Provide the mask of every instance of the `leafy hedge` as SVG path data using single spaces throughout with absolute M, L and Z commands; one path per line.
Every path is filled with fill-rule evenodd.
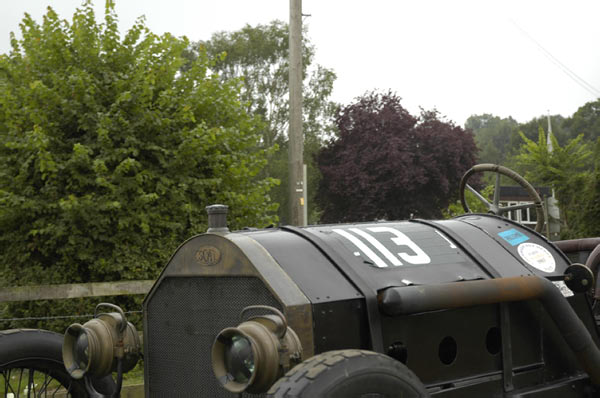
M 209 70 L 214 63 L 203 53 L 189 65 L 183 54 L 189 44 L 187 40 L 166 34 L 158 36 L 148 31 L 141 17 L 121 39 L 113 2 L 108 0 L 103 22 L 97 22 L 90 1 L 78 9 L 70 22 L 63 20 L 50 8 L 39 25 L 27 14 L 21 24 L 22 40 L 11 36 L 12 52 L 0 56 L 0 286 L 46 283 L 62 283 L 154 278 L 180 242 L 191 235 L 205 230 L 205 205 L 222 202 L 230 205 L 230 227 L 259 226 L 274 222 L 277 205 L 270 202 L 269 190 L 277 181 L 257 177 L 266 162 L 267 150 L 259 149 L 261 121 L 248 114 L 239 100 L 240 82 L 233 80 L 224 82 Z

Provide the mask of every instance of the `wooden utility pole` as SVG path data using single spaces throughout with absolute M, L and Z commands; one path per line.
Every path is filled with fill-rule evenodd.
M 290 113 L 289 126 L 289 155 L 288 162 L 289 178 L 290 224 L 298 226 L 306 225 L 303 208 L 306 204 L 304 198 L 303 159 L 302 107 L 302 0 L 290 0 L 289 45 L 289 109 Z

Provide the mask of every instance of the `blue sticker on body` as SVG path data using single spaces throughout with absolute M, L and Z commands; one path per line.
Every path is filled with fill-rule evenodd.
M 530 238 L 521 232 L 514 229 L 510 229 L 499 233 L 497 234 L 511 245 L 515 246 L 519 244 L 528 240 Z

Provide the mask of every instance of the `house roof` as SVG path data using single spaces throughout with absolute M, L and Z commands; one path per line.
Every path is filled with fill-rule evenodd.
M 529 195 L 525 189 L 520 186 L 500 186 L 500 201 L 531 201 Z M 553 194 L 551 188 L 547 187 L 534 187 L 541 197 L 549 197 Z

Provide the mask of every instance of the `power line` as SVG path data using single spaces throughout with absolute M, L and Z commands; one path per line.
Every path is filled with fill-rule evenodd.
M 565 65 L 551 53 L 545 48 L 518 24 L 513 20 L 511 18 L 511 22 L 518 28 L 521 33 L 534 43 L 543 54 L 551 61 L 557 66 L 568 76 L 581 87 L 590 93 L 595 99 L 600 97 L 600 90 L 597 89 L 582 78 Z

